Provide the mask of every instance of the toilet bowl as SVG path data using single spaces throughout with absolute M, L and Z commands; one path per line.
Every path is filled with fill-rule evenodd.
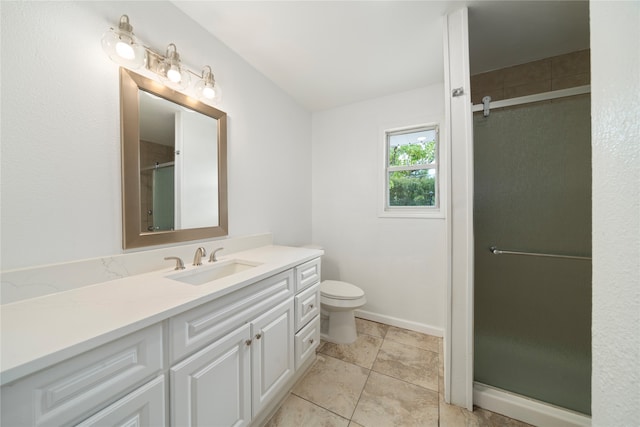
M 358 287 L 346 282 L 330 280 L 327 280 L 320 283 L 322 317 L 321 332 L 321 338 L 326 341 L 341 344 L 349 344 L 354 342 L 357 337 L 355 321 L 354 310 L 363 306 L 366 302 L 366 298 L 364 292 Z

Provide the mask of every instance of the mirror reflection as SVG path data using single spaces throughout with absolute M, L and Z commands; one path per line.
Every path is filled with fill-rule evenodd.
M 128 248 L 201 239 L 227 235 L 226 140 L 226 113 L 166 87 L 160 83 L 122 68 L 121 73 L 123 191 L 123 247 Z
M 218 220 L 217 138 L 218 130 L 217 120 L 149 93 L 141 90 L 139 96 L 141 219 L 141 230 L 146 230 L 151 232 L 217 226 Z

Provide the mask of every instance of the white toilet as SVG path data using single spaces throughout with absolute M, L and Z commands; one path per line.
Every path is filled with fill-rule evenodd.
M 327 280 L 320 283 L 322 319 L 321 328 L 321 338 L 329 342 L 340 344 L 349 344 L 354 342 L 357 337 L 354 310 L 363 306 L 366 302 L 365 293 L 359 288 L 349 283 L 340 281 Z

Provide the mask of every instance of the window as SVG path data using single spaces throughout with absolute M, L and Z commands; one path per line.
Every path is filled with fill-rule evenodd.
M 439 149 L 438 138 L 439 134 L 437 125 L 428 125 L 389 131 L 385 131 L 385 160 L 384 211 L 382 216 L 425 216 L 430 213 L 439 212 L 439 182 L 438 177 L 439 171 L 438 153 Z

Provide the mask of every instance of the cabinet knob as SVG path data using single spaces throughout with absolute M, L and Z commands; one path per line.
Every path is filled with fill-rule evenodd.
M 248 346 L 250 346 L 252 342 L 252 341 L 253 340 L 249 339 L 245 341 L 245 344 Z
M 262 333 L 259 333 L 254 337 L 259 340 L 260 338 L 261 340 L 262 334 Z
M 308 307 L 308 310 L 310 310 L 314 308 L 314 304 L 310 304 Z
M 314 339 L 312 337 L 309 341 L 310 344 L 313 344 L 314 343 Z

